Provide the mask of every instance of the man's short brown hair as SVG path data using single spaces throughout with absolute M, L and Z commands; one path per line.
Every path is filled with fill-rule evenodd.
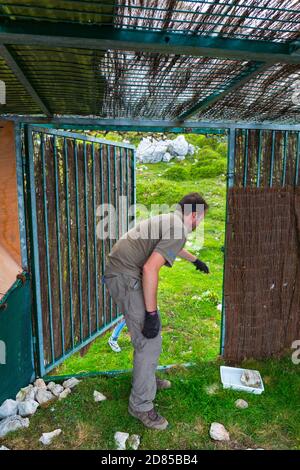
M 204 212 L 208 209 L 208 205 L 204 199 L 200 194 L 196 192 L 192 192 L 184 196 L 178 203 L 182 211 L 185 215 L 187 215 L 192 212 L 200 212 L 204 211 Z

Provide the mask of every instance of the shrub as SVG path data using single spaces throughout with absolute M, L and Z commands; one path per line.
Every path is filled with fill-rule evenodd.
M 183 181 L 189 179 L 190 175 L 189 171 L 184 167 L 176 165 L 167 169 L 163 176 L 164 178 L 175 181 Z
M 196 165 L 192 166 L 190 171 L 191 175 L 191 179 L 206 178 L 212 178 L 226 173 L 227 162 L 224 158 L 218 160 L 214 160 L 208 163 L 202 163 L 200 162 Z
M 222 157 L 227 158 L 227 149 L 228 147 L 226 142 L 221 142 L 223 143 L 219 143 L 216 149 L 217 151 Z

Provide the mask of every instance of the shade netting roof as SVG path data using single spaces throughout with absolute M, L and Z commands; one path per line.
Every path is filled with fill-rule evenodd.
M 6 104 L 0 106 L 1 114 L 36 115 L 72 115 L 119 119 L 213 120 L 268 121 L 299 123 L 300 100 L 294 99 L 300 74 L 300 56 L 298 39 L 300 32 L 300 2 L 296 0 L 186 0 L 101 0 L 46 0 L 42 2 L 35 0 L 6 1 L 0 4 L 0 79 L 6 83 Z

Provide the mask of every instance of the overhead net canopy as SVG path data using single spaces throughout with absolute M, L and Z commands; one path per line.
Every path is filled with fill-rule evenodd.
M 0 7 L 0 79 L 6 84 L 6 103 L 0 106 L 1 114 L 42 115 L 72 115 L 116 119 L 144 119 L 182 121 L 190 120 L 266 122 L 299 123 L 300 94 L 296 93 L 300 86 L 300 2 L 296 0 L 188 0 L 184 1 L 172 0 L 51 0 L 40 2 L 36 0 L 5 0 Z

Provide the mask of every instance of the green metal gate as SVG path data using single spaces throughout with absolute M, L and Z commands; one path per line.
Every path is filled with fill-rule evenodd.
M 25 131 L 26 191 L 28 228 L 27 233 L 30 267 L 32 273 L 33 297 L 38 364 L 38 375 L 43 376 L 69 356 L 85 346 L 116 323 L 120 315 L 116 306 L 106 294 L 102 278 L 104 272 L 105 260 L 115 241 L 126 231 L 134 219 L 135 191 L 135 150 L 133 146 L 121 143 L 112 142 L 80 134 L 33 126 L 26 126 Z M 112 205 L 115 209 L 115 218 L 107 211 L 107 226 L 113 237 L 104 238 L 104 225 L 99 225 L 101 213 L 99 209 L 103 204 Z

